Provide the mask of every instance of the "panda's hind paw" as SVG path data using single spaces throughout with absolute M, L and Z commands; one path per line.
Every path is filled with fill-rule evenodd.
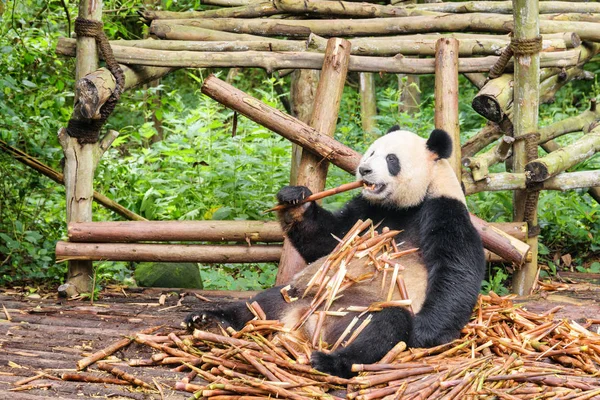
M 342 356 L 334 354 L 328 354 L 316 351 L 311 354 L 311 363 L 314 368 L 320 371 L 344 378 L 349 378 L 355 375 L 351 370 L 352 363 L 349 360 Z
M 306 198 L 312 194 L 311 190 L 305 186 L 284 186 L 277 194 L 277 199 L 280 204 L 293 205 L 299 204 L 301 202 Z
M 194 329 L 198 329 L 202 330 L 207 328 L 214 324 L 216 320 L 213 315 L 206 311 L 201 311 L 199 312 L 193 312 L 187 315 L 183 322 L 185 326 L 189 331 L 193 331 Z

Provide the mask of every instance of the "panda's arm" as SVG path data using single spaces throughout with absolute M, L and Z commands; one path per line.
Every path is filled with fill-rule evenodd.
M 341 237 L 353 226 L 358 219 L 363 219 L 366 210 L 364 200 L 359 196 L 350 201 L 341 209 L 333 213 L 325 209 L 314 202 L 287 208 L 279 212 L 279 219 L 283 229 L 287 236 L 306 262 L 310 263 L 330 253 L 338 243 L 334 236 Z
M 419 232 L 419 240 L 424 262 L 428 272 L 428 281 L 426 299 L 420 312 L 415 316 L 410 343 L 413 347 L 430 347 L 456 339 L 459 335 L 460 331 L 469 320 L 479 292 L 485 271 L 485 260 L 481 238 L 471 223 L 469 215 L 464 204 L 454 199 L 440 197 L 426 201 L 422 210 Z

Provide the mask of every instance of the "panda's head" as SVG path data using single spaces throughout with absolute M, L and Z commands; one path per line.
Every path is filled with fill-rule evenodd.
M 435 197 L 446 196 L 465 202 L 464 196 L 459 183 L 447 159 L 452 154 L 452 140 L 446 131 L 435 129 L 427 140 L 409 131 L 399 130 L 397 126 L 392 128 L 386 135 L 379 138 L 371 145 L 362 158 L 356 173 L 357 179 L 365 181 L 362 196 L 370 202 L 401 208 L 413 207 L 422 203 L 426 197 Z

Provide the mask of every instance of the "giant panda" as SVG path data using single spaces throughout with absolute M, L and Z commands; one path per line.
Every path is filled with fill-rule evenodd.
M 394 239 L 403 248 L 419 247 L 419 251 L 399 260 L 404 268 L 402 272 L 412 304 L 413 315 L 404 307 L 390 307 L 371 313 L 371 321 L 352 343 L 329 353 L 314 351 L 310 363 L 318 370 L 343 377 L 352 376 L 351 365 L 357 363 L 372 363 L 378 361 L 400 340 L 412 347 L 431 347 L 454 340 L 468 321 L 476 301 L 485 272 L 485 260 L 480 236 L 471 223 L 460 184 L 447 160 L 452 151 L 452 140 L 444 130 L 434 130 L 426 140 L 411 132 L 394 127 L 370 146 L 362 158 L 355 176 L 365 183 L 361 193 L 336 212 L 329 212 L 314 202 L 301 203 L 312 192 L 304 186 L 290 186 L 282 188 L 277 195 L 279 203 L 288 206 L 277 214 L 285 234 L 309 265 L 295 276 L 291 284 L 290 295 L 300 297 L 298 301 L 286 304 L 278 287 L 265 290 L 249 301 L 258 301 L 269 319 L 278 319 L 291 328 L 310 305 L 311 297 L 301 298 L 308 279 L 315 273 L 342 236 L 360 219 L 382 223 L 378 226 L 401 231 Z M 253 316 L 243 301 L 189 314 L 185 322 L 189 328 L 206 328 L 207 324 L 216 322 L 240 330 Z M 336 309 L 351 306 L 367 306 L 381 299 L 381 277 L 350 286 L 334 304 Z M 343 317 L 327 317 L 321 333 L 327 343 L 334 343 L 356 313 L 349 313 Z M 367 260 L 353 260 L 348 267 L 348 274 L 359 275 Z M 302 327 L 303 333 L 310 339 L 316 323 L 314 314 Z

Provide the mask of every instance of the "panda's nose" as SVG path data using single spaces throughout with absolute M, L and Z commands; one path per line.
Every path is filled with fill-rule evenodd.
M 361 176 L 365 176 L 371 173 L 372 171 L 372 169 L 368 167 L 362 166 L 360 166 L 359 169 L 359 173 Z

